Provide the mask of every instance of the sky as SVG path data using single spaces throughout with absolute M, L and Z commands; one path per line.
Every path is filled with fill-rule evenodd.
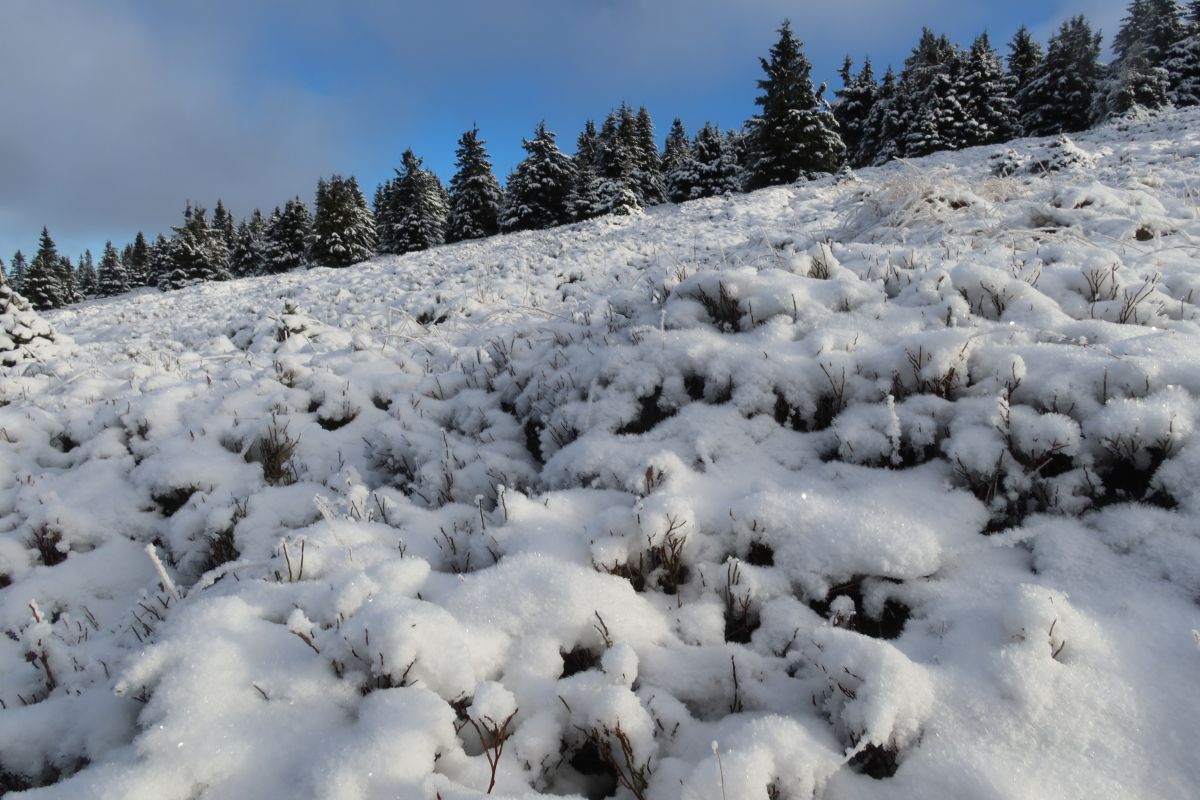
M 587 118 L 600 118 L 623 101 L 649 108 L 661 138 L 677 115 L 692 134 L 705 120 L 736 127 L 753 114 L 759 65 L 786 16 L 814 65 L 814 80 L 838 88 L 837 70 L 845 56 L 901 65 L 925 25 L 965 45 L 985 29 L 1000 46 L 1024 23 L 1044 42 L 1061 21 L 1081 12 L 1110 39 L 1127 3 L 1110 0 L 841 0 L 817 3 L 804 0 L 442 0 L 436 3 L 389 0 L 205 0 L 197 3 L 121 0 L 0 0 L 0 258 L 7 264 L 17 248 L 31 255 L 45 225 L 64 254 L 99 253 L 108 238 L 120 246 L 141 229 L 151 236 L 178 223 L 187 200 L 211 209 L 218 198 L 238 217 L 298 195 L 310 203 L 318 176 L 355 174 L 369 198 L 409 146 L 446 181 L 453 173 L 455 143 L 463 131 L 478 124 L 502 181 L 522 156 L 521 142 L 543 118 L 568 153 Z

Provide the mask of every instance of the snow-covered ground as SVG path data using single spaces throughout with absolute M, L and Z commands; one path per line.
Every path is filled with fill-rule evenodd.
M 709 800 L 896 798 L 1185 798 L 1200 788 L 1200 444 L 1200 112 L 1101 128 L 1065 145 L 1042 139 L 901 163 L 826 180 L 362 264 L 91 302 L 46 316 L 61 340 L 0 379 L 0 740 L 0 791 L 35 786 L 31 798 L 465 798 L 491 794 Z

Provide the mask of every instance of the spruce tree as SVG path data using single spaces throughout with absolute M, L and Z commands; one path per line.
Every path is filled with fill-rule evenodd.
M 460 137 L 456 154 L 456 171 L 450 183 L 449 193 L 450 197 L 449 220 L 446 239 L 450 242 L 481 238 L 497 234 L 499 229 L 498 218 L 503 199 L 503 193 L 494 173 L 490 158 L 476 126 Z
M 1094 117 L 1099 121 L 1123 115 L 1137 108 L 1152 110 L 1170 105 L 1171 79 L 1165 67 L 1154 67 L 1146 54 L 1148 50 L 1143 44 L 1135 44 L 1125 51 L 1125 56 L 1118 62 L 1111 65 L 1108 80 L 1104 82 L 1103 89 L 1097 96 Z
M 384 220 L 385 230 L 378 232 L 386 242 L 387 251 L 400 254 L 421 250 L 444 243 L 449 210 L 447 193 L 436 175 L 424 168 L 422 160 L 409 149 L 402 154 L 402 169 L 396 169 L 397 176 L 385 194 L 384 201 L 386 206 Z
M 135 241 L 127 248 L 127 252 L 123 259 L 130 288 L 150 285 L 150 249 L 143 234 L 140 230 L 135 237 Z
M 60 256 L 58 271 L 64 305 L 81 302 L 84 298 L 79 288 L 75 269 L 68 256 Z
M 250 218 L 241 222 L 238 228 L 235 245 L 230 257 L 230 270 L 233 277 L 248 277 L 265 274 L 265 246 L 266 224 L 260 210 L 255 209 Z
M 220 233 L 224 241 L 227 253 L 232 253 L 236 240 L 236 228 L 234 218 L 226 209 L 222 200 L 218 198 L 213 214 L 212 227 Z
M 597 187 L 596 213 L 601 214 L 625 215 L 635 213 L 642 208 L 636 156 L 637 141 L 632 114 L 628 107 L 623 104 L 620 110 L 609 114 L 602 125 L 597 141 Z
M 919 43 L 907 60 L 901 78 L 899 91 L 904 97 L 904 106 L 907 112 L 902 121 L 904 128 L 902 148 L 904 157 L 919 157 L 938 151 L 956 149 L 963 143 L 966 125 L 966 113 L 961 104 L 958 89 L 962 66 L 962 55 L 946 36 L 935 36 L 929 29 L 924 29 Z
M 327 181 L 319 180 L 316 195 L 316 205 L 309 245 L 309 261 L 316 266 L 343 267 L 367 260 L 375 254 L 376 236 L 374 219 L 355 178 L 351 177 L 347 179 L 335 174 Z
M 693 148 L 695 168 L 691 198 L 699 198 L 718 196 L 738 191 L 740 171 L 733 144 L 718 128 L 706 122 L 697 134 Z
M 30 264 L 22 285 L 22 293 L 35 309 L 40 311 L 57 308 L 64 304 L 63 289 L 59 276 L 59 260 L 56 248 L 45 226 L 41 234 L 38 252 Z
M 662 166 L 666 181 L 667 197 L 673 203 L 684 202 L 691 199 L 695 177 L 696 163 L 692 147 L 681 120 L 677 117 L 673 121 L 671 129 L 666 139 L 662 161 Z
M 555 134 L 547 130 L 543 121 L 536 127 L 533 139 L 522 140 L 527 155 L 517 166 L 508 179 L 499 224 L 502 231 L 507 232 L 547 228 L 572 221 L 573 215 L 568 203 L 575 178 L 574 162 L 560 151 L 555 142 Z
M 19 250 L 14 253 L 10 267 L 9 278 L 9 283 L 18 294 L 24 291 L 23 287 L 27 273 L 28 265 L 24 254 Z
M 300 198 L 296 197 L 286 203 L 282 212 L 276 209 L 266 230 L 264 250 L 264 269 L 266 274 L 275 274 L 287 272 L 306 265 L 307 244 L 312 226 L 312 219 L 306 206 Z
M 156 237 L 155 242 L 150 248 L 149 260 L 150 264 L 147 286 L 156 286 L 161 289 L 170 288 L 178 288 L 166 286 L 174 269 L 170 243 L 160 232 Z
M 223 233 L 209 224 L 204 207 L 188 207 L 184 214 L 184 224 L 174 228 L 174 235 L 171 241 L 171 255 L 173 267 L 167 277 L 166 285 L 160 282 L 160 287 L 173 289 L 199 282 L 229 279 L 229 274 L 227 270 L 228 256 Z M 105 270 L 102 262 L 101 273 Z
M 97 285 L 96 294 L 100 297 L 109 297 L 127 292 L 131 288 L 126 268 L 111 241 L 105 245 L 97 276 Z
M 1169 51 L 1166 68 L 1171 80 L 1170 101 L 1179 108 L 1200 105 L 1200 0 L 1194 0 L 1190 8 L 1189 17 L 1184 27 L 1183 35 Z
M 834 94 L 837 99 L 833 108 L 834 116 L 838 123 L 840 134 L 845 145 L 848 159 L 853 165 L 857 166 L 854 156 L 858 152 L 864 138 L 867 121 L 872 109 L 878 89 L 870 60 L 866 59 L 861 70 L 855 76 L 852 72 L 853 62 L 847 55 L 839 72 L 844 87 Z
M 903 99 L 900 95 L 894 70 L 889 65 L 880 84 L 870 111 L 863 127 L 862 139 L 851 161 L 856 166 L 866 166 L 882 164 L 902 154 L 903 116 Z
M 600 144 L 594 121 L 588 120 L 578 138 L 575 152 L 571 159 L 574 169 L 574 174 L 571 188 L 567 196 L 567 209 L 572 220 L 579 221 L 593 218 L 600 213 L 598 192 L 599 182 L 597 171 Z
M 1019 135 L 1018 114 L 1011 93 L 1012 80 L 1005 73 L 998 54 L 991 45 L 988 35 L 985 33 L 976 38 L 966 56 L 957 87 L 960 103 L 963 109 L 965 126 L 962 132 L 960 144 L 964 147 L 993 144 L 1007 141 Z
M 642 105 L 637 114 L 634 122 L 636 146 L 634 155 L 637 189 L 642 204 L 648 206 L 662 204 L 667 199 L 662 164 L 655 139 L 653 123 L 647 109 Z
M 1018 97 L 1018 105 L 1025 109 L 1022 120 L 1024 130 L 1027 135 L 1040 136 L 1085 130 L 1092 123 L 1094 102 L 1098 91 L 1102 70 L 1099 60 L 1102 35 L 1093 31 L 1084 16 L 1077 16 L 1062 24 L 1050 41 L 1046 56 L 1032 80 Z
M 815 91 L 811 79 L 811 65 L 802 51 L 801 44 L 791 32 L 790 23 L 785 20 L 779 31 L 779 39 L 769 52 L 770 59 L 759 59 L 767 78 L 757 81 L 762 94 L 755 99 L 762 111 L 749 122 L 747 178 L 750 189 L 793 182 L 801 178 L 837 171 L 845 158 L 845 147 L 838 133 L 836 120 L 824 110 L 822 96 L 825 86 Z
M 78 276 L 78 285 L 80 293 L 85 297 L 91 297 L 96 296 L 97 286 L 97 276 L 93 256 L 90 249 L 86 249 L 84 253 L 79 259 Z

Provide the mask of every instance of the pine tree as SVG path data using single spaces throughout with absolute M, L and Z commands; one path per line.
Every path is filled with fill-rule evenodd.
M 561 152 L 555 142 L 555 134 L 547 130 L 544 121 L 537 126 L 533 139 L 523 139 L 523 147 L 527 154 L 509 177 L 505 190 L 504 204 L 499 222 L 501 231 L 507 232 L 547 228 L 572 221 L 573 217 L 567 202 L 575 180 L 575 168 L 571 158 Z
M 97 285 L 97 276 L 93 256 L 89 248 L 84 253 L 79 259 L 78 276 L 78 285 L 80 293 L 85 297 L 96 297 Z
M 409 149 L 402 154 L 402 169 L 396 169 L 397 176 L 384 192 L 383 230 L 377 230 L 389 252 L 401 254 L 425 249 L 444 242 L 449 210 L 448 196 L 439 179 L 431 171 L 424 169 L 422 160 Z M 381 224 L 377 215 L 377 227 Z
M 18 294 L 24 291 L 23 287 L 27 273 L 28 265 L 25 257 L 19 249 L 14 254 L 10 268 L 9 277 L 9 283 Z
M 859 151 L 866 132 L 866 127 L 878 90 L 870 60 L 866 58 L 862 68 L 856 76 L 852 74 L 853 61 L 847 56 L 839 73 L 843 83 L 843 88 L 835 93 L 837 100 L 834 105 L 833 112 L 850 161 L 854 162 L 853 156 Z
M 481 238 L 496 234 L 499 230 L 498 217 L 503 199 L 503 193 L 494 173 L 490 158 L 476 126 L 460 137 L 456 154 L 456 171 L 450 183 L 449 222 L 446 239 L 450 242 Z
M 811 64 L 802 52 L 801 44 L 791 32 L 790 23 L 785 20 L 779 31 L 779 39 L 769 52 L 770 59 L 759 59 L 767 78 L 757 81 L 762 94 L 755 99 L 762 111 L 749 122 L 747 178 L 750 189 L 792 182 L 802 178 L 836 171 L 844 160 L 845 147 L 838 133 L 836 120 L 824 110 L 822 96 L 825 86 L 815 91 L 811 79 Z
M 1187 107 L 1200 105 L 1200 0 L 1194 0 L 1190 8 L 1188 21 L 1184 27 L 1184 36 L 1169 50 L 1166 67 L 1171 79 L 1170 99 L 1173 104 L 1179 107 Z
M 307 244 L 312 226 L 312 219 L 306 206 L 300 198 L 296 197 L 286 203 L 282 212 L 276 209 L 266 230 L 264 250 L 265 273 L 270 274 L 284 273 L 306 265 Z
M 1050 41 L 1046 56 L 1032 80 L 1018 97 L 1018 105 L 1026 110 L 1021 121 L 1026 135 L 1040 136 L 1085 130 L 1092 123 L 1094 101 L 1098 91 L 1102 69 L 1099 61 L 1102 34 L 1094 33 L 1084 16 L 1077 16 L 1062 24 Z
M 59 277 L 59 261 L 56 248 L 45 226 L 42 230 L 38 252 L 30 264 L 22 284 L 22 292 L 36 310 L 47 310 L 60 307 L 64 303 L 63 290 Z
M 571 188 L 567 196 L 567 209 L 572 220 L 580 221 L 593 218 L 599 214 L 599 198 L 598 193 L 599 179 L 596 171 L 599 153 L 599 140 L 594 121 L 588 120 L 578 138 L 575 152 L 571 159 L 574 169 L 574 174 Z
M 238 228 L 235 245 L 230 257 L 230 270 L 233 277 L 248 277 L 265 274 L 265 246 L 266 224 L 260 210 L 255 209 L 250 218 L 241 222 Z
M 1179 4 L 1173 0 L 1132 0 L 1121 26 L 1113 38 L 1113 50 L 1117 57 L 1112 66 L 1118 67 L 1131 56 L 1141 59 L 1152 69 L 1164 66 L 1173 47 L 1188 34 Z
M 671 129 L 666 139 L 662 161 L 662 168 L 665 176 L 667 197 L 672 203 L 680 203 L 691 199 L 695 178 L 696 164 L 692 146 L 681 121 L 678 117 L 673 120 Z
M 862 139 L 851 161 L 856 166 L 866 166 L 882 164 L 902 154 L 903 116 L 903 98 L 899 92 L 894 70 L 889 65 L 880 84 L 864 126 Z
M 1171 79 L 1165 67 L 1154 67 L 1146 54 L 1148 50 L 1143 44 L 1134 44 L 1126 50 L 1123 58 L 1111 66 L 1108 80 L 1104 82 L 1103 91 L 1098 93 L 1093 114 L 1097 121 L 1123 115 L 1137 108 L 1152 110 L 1170 105 Z
M 740 185 L 739 176 L 740 172 L 733 143 L 721 133 L 720 129 L 706 122 L 697 134 L 693 148 L 695 168 L 691 198 L 700 198 L 718 196 L 738 191 Z
M 127 292 L 130 288 L 129 278 L 125 267 L 110 240 L 106 245 L 102 256 L 97 277 L 97 285 L 96 294 L 100 297 L 109 297 Z
M 1007 60 L 1009 74 L 1013 81 L 1012 91 L 1014 95 L 1020 93 L 1034 78 L 1044 58 L 1044 52 L 1041 46 L 1033 37 L 1028 28 L 1022 25 L 1014 35 L 1009 44 L 1009 54 Z
M 76 272 L 68 256 L 60 256 L 58 270 L 59 279 L 62 289 L 63 305 L 81 302 L 84 298 L 79 288 Z
M 920 42 L 906 61 L 899 89 L 904 98 L 904 106 L 908 113 L 902 121 L 904 128 L 902 148 L 904 157 L 919 157 L 938 151 L 956 149 L 963 143 L 967 122 L 957 89 L 962 67 L 962 55 L 946 36 L 935 36 L 929 29 L 924 29 Z
M 1019 135 L 1016 106 L 1011 95 L 1012 80 L 1005 73 L 998 54 L 991 45 L 988 35 L 985 33 L 976 38 L 967 54 L 957 87 L 965 123 L 960 143 L 964 147 L 993 144 L 1007 141 Z
M 55 335 L 49 324 L 33 311 L 29 303 L 0 273 L 0 367 L 13 368 L 25 361 L 38 359 L 40 346 L 55 341 Z
M 369 259 L 375 254 L 376 236 L 374 219 L 354 176 L 347 179 L 335 174 L 327 181 L 319 180 L 316 194 L 315 213 L 309 243 L 309 261 L 316 266 L 343 267 Z

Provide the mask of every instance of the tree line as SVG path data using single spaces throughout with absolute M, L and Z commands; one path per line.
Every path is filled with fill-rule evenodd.
M 813 86 L 810 63 L 786 20 L 762 65 L 756 114 L 740 128 L 723 130 L 707 121 L 691 138 L 676 117 L 660 151 L 649 111 L 622 103 L 597 125 L 588 120 L 569 156 L 542 122 L 523 143 L 525 155 L 501 187 L 477 127 L 458 140 L 454 175 L 447 187 L 411 149 L 404 152 L 394 176 L 377 187 L 369 206 L 355 178 L 336 175 L 318 180 L 313 211 L 297 196 L 266 215 L 257 209 L 238 223 L 218 199 L 210 219 L 205 208 L 188 203 L 181 224 L 150 242 L 141 233 L 120 251 L 109 241 L 97 264 L 89 250 L 74 263 L 60 254 L 46 228 L 31 261 L 18 251 L 1 274 L 39 310 L 150 286 L 168 291 L 199 282 L 285 272 L 307 266 L 345 267 L 379 254 L 402 254 L 448 243 L 525 230 L 536 230 L 611 214 L 631 214 L 648 207 L 785 184 L 848 168 L 882 164 L 892 159 L 1003 142 L 1021 135 L 1037 136 L 1079 131 L 1135 110 L 1200 105 L 1200 0 L 1193 0 L 1186 10 L 1174 0 L 1133 0 L 1113 41 L 1114 61 L 1101 64 L 1102 37 L 1081 15 L 1064 22 L 1043 48 L 1024 26 L 1016 32 L 1003 59 L 985 32 L 964 49 L 927 28 L 898 73 L 890 65 L 879 80 L 868 58 L 856 72 L 849 56 L 840 70 L 843 87 L 827 102 L 825 85 Z

